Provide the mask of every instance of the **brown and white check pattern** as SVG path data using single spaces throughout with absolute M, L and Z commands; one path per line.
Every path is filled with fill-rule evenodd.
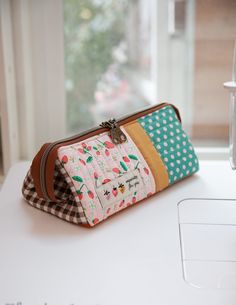
M 87 224 L 87 220 L 84 213 L 82 206 L 79 200 L 75 189 L 67 173 L 61 163 L 57 159 L 55 166 L 54 177 L 54 181 L 55 197 L 57 198 L 57 202 L 48 201 L 44 199 L 39 197 L 36 191 L 30 169 L 26 176 L 23 184 L 22 193 L 25 199 L 30 205 L 46 212 L 54 215 L 62 219 L 75 224 Z

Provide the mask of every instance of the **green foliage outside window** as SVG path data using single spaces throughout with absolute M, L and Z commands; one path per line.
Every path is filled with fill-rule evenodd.
M 65 47 L 66 90 L 67 104 L 67 112 L 68 130 L 75 133 L 81 129 L 85 129 L 93 125 L 93 120 L 89 108 L 94 102 L 94 93 L 101 76 L 107 69 L 112 62 L 112 50 L 119 45 L 124 38 L 125 32 L 125 18 L 127 13 L 129 0 L 64 0 L 64 25 Z

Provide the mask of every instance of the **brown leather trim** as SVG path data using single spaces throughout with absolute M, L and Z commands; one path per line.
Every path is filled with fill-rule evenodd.
M 56 199 L 54 194 L 53 179 L 54 173 L 55 161 L 57 157 L 57 152 L 58 148 L 62 146 L 76 143 L 103 132 L 108 130 L 105 128 L 100 128 L 90 132 L 86 134 L 74 139 L 70 141 L 67 140 L 63 141 L 59 144 L 55 145 L 48 155 L 46 162 L 45 180 L 46 184 L 47 194 L 51 201 L 55 201 Z M 40 161 L 43 154 L 45 150 L 48 145 L 48 143 L 42 146 L 40 150 L 36 155 L 32 163 L 31 168 L 31 173 L 36 189 L 37 194 L 41 197 L 44 197 L 41 189 L 40 180 Z M 167 103 L 161 103 L 151 108 L 130 116 L 129 117 L 119 121 L 119 124 L 122 125 L 130 122 L 133 120 L 169 105 L 173 107 L 181 123 L 181 118 L 178 109 L 174 105 Z
M 34 158 L 31 165 L 30 171 L 33 178 L 35 188 L 37 193 L 40 198 L 43 198 L 43 195 L 41 190 L 40 181 L 40 174 L 39 176 L 40 170 L 40 161 L 43 154 L 46 149 L 50 143 L 45 143 L 40 149 L 39 151 Z

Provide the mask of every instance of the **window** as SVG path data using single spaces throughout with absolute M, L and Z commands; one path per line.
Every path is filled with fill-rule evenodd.
M 111 0 L 86 0 L 84 1 L 64 1 L 65 19 L 64 19 L 65 41 L 66 90 L 67 102 L 67 116 L 69 132 L 75 132 L 98 124 L 106 118 L 119 116 L 129 111 L 131 112 L 138 108 L 148 105 L 147 93 L 143 87 L 150 82 L 151 48 L 151 30 L 150 19 L 151 5 L 150 1 L 133 1 L 125 0 L 121 1 Z
M 224 0 L 197 0 L 195 10 L 195 27 L 194 50 L 195 54 L 194 71 L 194 84 L 193 107 L 194 116 L 193 119 L 193 138 L 196 139 L 196 144 L 207 144 L 220 146 L 223 145 L 228 145 L 229 100 L 229 93 L 222 88 L 222 83 L 232 78 L 232 71 L 234 40 L 236 37 L 236 2 L 233 0 L 222 1 Z
M 183 120 L 196 145 L 205 146 L 226 146 L 228 142 L 228 127 L 229 99 L 228 93 L 223 88 L 222 83 L 231 78 L 231 71 L 234 40 L 236 36 L 236 2 L 232 0 L 200 0 L 196 1 L 172 0 L 144 0 L 123 1 L 107 0 L 92 0 L 76 1 L 64 0 L 64 9 L 66 85 L 67 109 L 67 126 L 70 134 L 97 124 L 108 117 L 116 117 L 144 106 L 162 100 L 169 100 L 178 105 L 183 116 Z
M 6 171 L 12 163 L 20 159 L 31 159 L 42 144 L 74 134 L 98 124 L 105 119 L 122 115 L 161 101 L 171 101 L 179 107 L 185 128 L 196 146 L 209 148 L 228 147 L 229 93 L 222 87 L 223 82 L 231 79 L 233 49 L 236 35 L 236 2 L 232 0 L 75 0 L 53 1 L 15 1 L 7 0 L 0 2 L 0 73 L 1 85 L 0 96 L 1 100 L 0 119 L 1 126 L 0 165 Z

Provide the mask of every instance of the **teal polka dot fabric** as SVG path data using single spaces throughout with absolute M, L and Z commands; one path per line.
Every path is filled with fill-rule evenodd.
M 152 113 L 142 117 L 137 120 L 150 138 L 154 146 L 160 155 L 167 169 L 169 176 L 169 184 L 172 184 L 198 171 L 199 167 L 198 160 L 194 151 L 193 147 L 188 138 L 186 134 L 183 130 L 175 111 L 171 106 L 167 106 L 163 108 Z

